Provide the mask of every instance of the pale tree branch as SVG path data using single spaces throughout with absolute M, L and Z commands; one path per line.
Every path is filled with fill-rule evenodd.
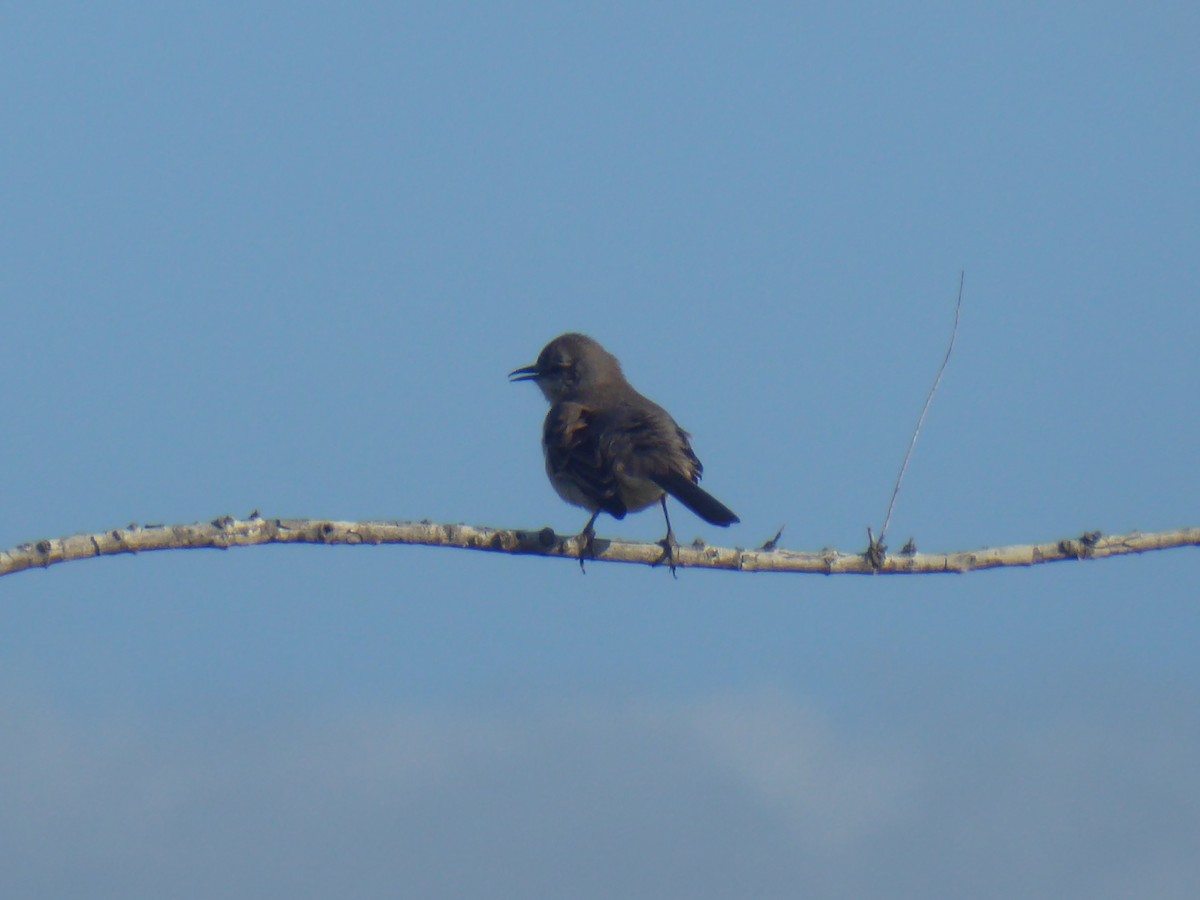
M 226 517 L 209 522 L 186 525 L 135 526 L 98 533 L 44 540 L 0 552 L 0 575 L 93 557 L 158 550 L 209 548 L 219 549 L 275 543 L 344 545 L 411 544 L 576 559 L 580 548 L 577 536 L 560 536 L 548 528 L 528 531 L 423 522 L 352 522 L 299 519 L 266 519 L 254 515 L 245 521 Z M 786 572 L 820 574 L 891 574 L 962 573 L 982 569 L 1099 558 L 1187 546 L 1200 546 L 1200 527 L 1163 532 L 1102 536 L 1098 531 L 1053 542 L 943 553 L 900 553 L 873 565 L 869 554 L 836 551 L 800 552 L 774 548 L 770 542 L 761 549 L 723 548 L 697 543 L 678 547 L 674 556 L 674 566 L 756 572 Z M 655 565 L 665 561 L 662 544 L 594 539 L 594 560 Z

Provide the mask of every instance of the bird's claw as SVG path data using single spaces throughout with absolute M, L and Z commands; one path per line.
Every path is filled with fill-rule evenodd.
M 676 562 L 676 552 L 679 548 L 678 543 L 672 531 L 669 529 L 664 538 L 657 543 L 663 548 L 663 555 L 660 559 L 656 561 L 655 565 L 667 564 L 673 577 L 677 579 Z
M 579 535 L 577 540 L 579 545 L 578 554 L 578 560 L 581 572 L 586 575 L 585 558 L 594 558 L 595 554 L 594 540 L 595 536 L 595 531 L 590 525 L 583 530 Z

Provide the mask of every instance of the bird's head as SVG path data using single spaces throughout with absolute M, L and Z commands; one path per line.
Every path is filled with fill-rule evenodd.
M 567 333 L 556 338 L 543 348 L 535 364 L 514 370 L 509 376 L 511 381 L 533 380 L 551 403 L 568 398 L 597 385 L 607 383 L 613 379 L 624 382 L 619 362 L 597 342 L 588 336 L 576 333 Z

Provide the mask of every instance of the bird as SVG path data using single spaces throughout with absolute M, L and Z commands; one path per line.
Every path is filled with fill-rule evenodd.
M 668 531 L 661 542 L 666 560 L 674 574 L 676 544 L 665 499 L 669 494 L 708 523 L 723 527 L 739 522 L 738 515 L 698 485 L 704 467 L 691 447 L 690 436 L 665 409 L 642 395 L 628 382 L 616 357 L 590 336 L 571 332 L 556 337 L 543 348 L 534 364 L 516 369 L 509 374 L 510 382 L 534 381 L 551 405 L 543 426 L 542 443 L 546 472 L 553 487 L 562 499 L 592 513 L 579 537 L 579 562 L 582 570 L 585 556 L 594 556 L 594 524 L 601 511 L 620 519 L 660 502 Z

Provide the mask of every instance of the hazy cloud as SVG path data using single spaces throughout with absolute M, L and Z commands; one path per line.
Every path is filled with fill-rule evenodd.
M 1200 880 L 1200 780 L 1194 766 L 1200 727 L 1170 710 L 1141 714 L 1137 730 L 1117 731 L 1089 716 L 1031 726 L 994 716 L 944 723 L 940 730 L 898 721 L 851 729 L 783 694 L 766 691 L 676 703 L 592 703 L 496 711 L 364 711 L 271 721 L 214 718 L 203 722 L 78 721 L 11 702 L 0 708 L 0 881 L 6 896 L 172 897 L 325 896 L 718 897 L 741 896 L 1191 896 Z

